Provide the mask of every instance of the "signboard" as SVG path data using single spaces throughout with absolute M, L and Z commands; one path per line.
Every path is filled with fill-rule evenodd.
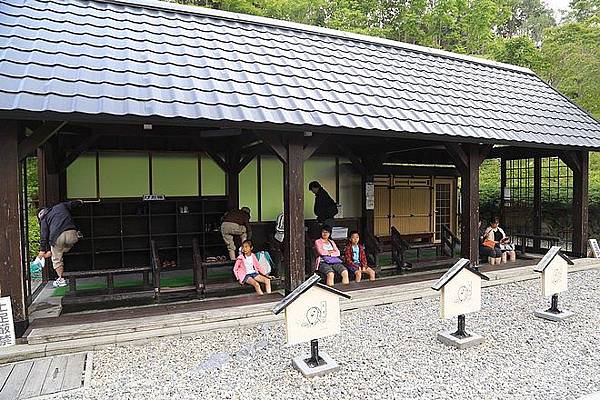
M 481 303 L 481 277 L 467 269 L 463 268 L 450 280 L 441 288 L 441 297 L 440 312 L 441 318 L 451 318 L 460 315 L 479 311 Z
M 368 210 L 374 210 L 375 206 L 375 195 L 374 182 L 366 182 L 365 185 L 366 208 Z
M 346 239 L 348 236 L 348 228 L 346 227 L 332 227 L 331 238 L 334 239 Z
M 568 263 L 564 258 L 557 256 L 551 260 L 546 268 L 542 272 L 542 295 L 548 297 L 567 290 L 567 283 Z
M 149 194 L 143 196 L 143 201 L 160 201 L 165 200 L 165 195 L 159 195 Z
M 15 345 L 15 335 L 11 302 L 10 297 L 0 297 L 0 347 Z
M 589 239 L 588 241 L 589 247 L 591 251 L 591 256 L 595 257 L 596 258 L 600 258 L 600 247 L 597 241 L 597 239 Z
M 327 290 L 323 289 L 318 286 L 313 286 L 285 308 L 286 330 L 287 343 L 291 345 L 309 341 L 333 335 L 339 334 L 341 329 L 340 318 L 340 302 L 339 295 Z

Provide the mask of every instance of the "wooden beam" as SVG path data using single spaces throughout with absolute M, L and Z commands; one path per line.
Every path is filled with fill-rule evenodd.
M 88 150 L 99 140 L 102 135 L 99 133 L 94 133 L 83 139 L 81 143 L 67 155 L 61 164 L 60 171 L 66 170 L 82 153 Z
M 262 139 L 264 143 L 268 145 L 273 152 L 277 155 L 285 165 L 288 161 L 288 149 L 283 144 L 279 135 L 271 132 L 257 132 L 257 135 Z M 304 154 L 302 147 L 301 153 Z M 290 136 L 298 136 L 298 134 Z
M 224 128 L 226 129 L 203 130 L 198 135 L 203 138 L 214 138 L 227 137 L 238 136 L 242 135 L 242 130 L 238 128 Z
M 494 146 L 493 144 L 485 144 L 480 146 L 480 164 L 486 159 L 492 150 Z
M 468 157 L 466 153 L 460 145 L 456 143 L 446 143 L 446 148 L 451 157 L 454 161 L 455 165 L 460 172 L 463 173 L 468 170 L 469 165 L 469 161 Z M 477 154 L 477 157 L 480 158 L 480 154 Z
M 223 171 L 228 172 L 229 170 L 229 165 L 224 158 L 220 156 L 217 152 L 212 149 L 205 149 L 206 153 L 213 159 Z
M 578 152 L 570 150 L 565 150 L 560 153 L 560 159 L 572 170 L 574 174 L 581 171 L 581 160 L 578 156 Z
M 20 218 L 21 212 L 19 198 L 20 189 L 19 166 L 19 147 L 18 143 L 19 127 L 16 121 L 0 121 L 0 174 L 2 178 L 2 190 L 0 190 L 0 237 L 0 297 L 10 296 L 15 323 L 15 327 L 26 325 L 27 316 L 26 297 L 24 290 L 23 261 L 21 257 L 21 223 Z
M 41 146 L 68 123 L 65 121 L 49 121 L 37 128 L 32 134 L 21 141 L 18 146 L 18 154 L 19 160 L 23 160 Z
M 588 187 L 589 181 L 589 155 L 588 151 L 576 151 L 573 155 L 577 162 L 578 168 L 573 171 L 573 187 L 572 216 L 573 226 L 572 249 L 573 254 L 577 257 L 586 257 L 587 253 L 587 245 L 589 230 L 589 209 Z
M 304 160 L 308 160 L 325 142 L 330 136 L 326 134 L 318 134 L 306 138 L 306 142 L 304 148 Z
M 303 168 L 304 162 L 303 143 L 301 135 L 290 135 L 287 145 L 286 151 L 289 156 L 284 166 L 284 223 L 285 227 L 284 238 L 285 253 L 287 261 L 288 270 L 286 276 L 286 291 L 290 292 L 300 285 L 305 279 L 305 242 L 304 219 L 304 177 Z

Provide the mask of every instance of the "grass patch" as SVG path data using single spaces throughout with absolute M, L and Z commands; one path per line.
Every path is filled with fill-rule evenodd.
M 161 287 L 176 287 L 193 286 L 193 276 L 187 276 L 165 277 L 161 278 Z M 77 283 L 77 291 L 107 289 L 107 285 L 105 279 L 101 282 Z M 141 279 L 124 279 L 120 280 L 117 278 L 114 282 L 114 288 L 124 288 L 140 286 L 144 283 Z M 216 271 L 210 274 L 210 280 L 216 280 L 231 277 L 231 272 L 227 271 Z M 64 287 L 55 288 L 51 296 L 54 297 L 61 297 L 67 294 L 68 290 L 68 286 Z

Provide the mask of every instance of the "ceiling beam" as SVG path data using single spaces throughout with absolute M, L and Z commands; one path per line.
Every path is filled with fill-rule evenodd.
M 48 121 L 34 130 L 31 135 L 24 138 L 18 145 L 18 152 L 19 160 L 23 160 L 28 156 L 32 154 L 62 128 L 68 123 L 65 121 Z

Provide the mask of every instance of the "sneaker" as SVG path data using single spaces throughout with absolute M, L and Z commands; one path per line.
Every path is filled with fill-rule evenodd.
M 54 288 L 63 287 L 67 286 L 67 284 L 64 278 L 59 278 L 53 282 L 53 286 Z

